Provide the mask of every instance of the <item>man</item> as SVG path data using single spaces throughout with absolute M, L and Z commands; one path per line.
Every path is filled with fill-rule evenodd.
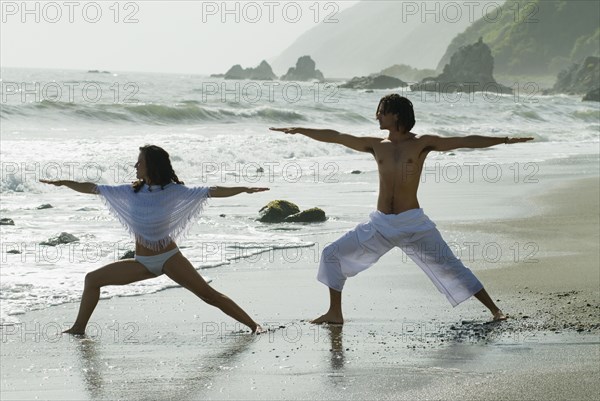
M 484 148 L 502 144 L 511 144 L 529 141 L 534 138 L 519 138 L 475 136 L 445 138 L 433 135 L 418 136 L 410 131 L 415 123 L 413 107 L 409 99 L 393 94 L 381 98 L 376 115 L 381 130 L 389 130 L 388 138 L 368 137 L 358 137 L 331 130 L 322 130 L 298 128 L 270 128 L 289 134 L 301 134 L 318 141 L 341 144 L 357 151 L 372 153 L 378 165 L 379 177 L 379 192 L 377 211 L 370 214 L 370 221 L 360 225 L 323 249 L 317 279 L 329 287 L 330 295 L 330 306 L 328 312 L 313 320 L 315 324 L 328 323 L 343 324 L 341 294 L 346 278 L 355 275 L 373 265 L 381 256 L 397 245 L 422 268 L 440 291 L 455 306 L 474 295 L 480 301 L 491 311 L 494 320 L 504 320 L 508 317 L 497 307 L 474 274 L 457 259 L 442 238 L 434 223 L 420 209 L 417 194 L 421 173 L 425 159 L 430 151 L 448 151 L 459 148 Z

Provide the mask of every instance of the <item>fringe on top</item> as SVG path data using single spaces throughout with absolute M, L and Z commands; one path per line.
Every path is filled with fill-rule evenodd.
M 209 187 L 188 187 L 179 184 L 171 183 L 162 188 L 158 186 L 144 186 L 139 192 L 135 193 L 131 185 L 120 185 L 116 186 L 98 185 L 96 189 L 109 210 L 138 242 L 147 248 L 158 251 L 164 248 L 171 242 L 185 236 L 189 230 L 191 223 L 202 212 L 203 208 L 209 197 Z

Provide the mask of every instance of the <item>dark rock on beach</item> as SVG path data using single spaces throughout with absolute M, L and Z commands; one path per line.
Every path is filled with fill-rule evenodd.
M 210 76 L 212 77 L 218 77 L 222 76 L 225 80 L 274 80 L 278 78 L 273 72 L 271 66 L 267 62 L 263 60 L 256 68 L 249 68 L 243 69 L 239 64 L 232 67 L 224 74 L 216 74 Z
M 327 220 L 326 214 L 322 209 L 318 208 L 312 208 L 292 215 L 285 218 L 283 222 L 302 222 L 307 223 L 318 222 L 322 222 Z
M 43 204 L 37 207 L 38 210 L 53 208 L 54 207 L 50 204 Z
M 286 81 L 311 81 L 315 80 L 323 82 L 325 79 L 321 71 L 316 70 L 316 64 L 310 56 L 303 56 L 298 59 L 295 67 L 291 67 L 286 74 L 281 77 L 281 80 Z
M 406 87 L 409 85 L 400 79 L 389 76 L 383 75 L 378 75 L 374 76 L 360 77 L 355 77 L 346 83 L 338 86 L 341 88 L 358 89 L 392 89 L 402 87 Z
M 71 234 L 64 232 L 62 232 L 57 236 L 49 238 L 47 241 L 40 242 L 40 245 L 55 246 L 62 244 L 65 244 L 79 241 L 79 238 L 78 238 Z
M 283 200 L 274 200 L 259 210 L 260 215 L 259 221 L 269 223 L 276 223 L 283 222 L 286 217 L 296 214 L 300 212 L 298 206 L 291 202 Z
M 0 225 L 14 225 L 14 221 L 12 219 L 8 218 L 3 218 L 1 219 L 0 220 Z
M 469 93 L 474 92 L 485 91 L 499 93 L 512 93 L 512 89 L 496 82 L 493 76 L 494 60 L 490 48 L 480 38 L 478 42 L 473 44 L 461 47 L 452 56 L 449 64 L 446 64 L 442 72 L 439 76 L 426 78 L 421 82 L 410 86 L 413 91 L 426 91 L 450 93 L 455 92 L 465 92 Z
M 10 254 L 21 254 L 21 251 L 20 251 L 16 249 L 13 249 L 9 250 L 5 253 Z
M 297 205 L 291 202 L 283 200 L 275 200 L 263 207 L 259 212 L 261 215 L 258 221 L 269 223 L 294 222 L 304 222 L 306 223 L 326 221 L 327 218 L 324 211 L 318 208 L 312 208 L 301 212 Z

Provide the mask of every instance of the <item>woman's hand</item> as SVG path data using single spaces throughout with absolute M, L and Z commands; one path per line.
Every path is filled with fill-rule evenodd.
M 96 184 L 92 183 L 84 182 L 82 183 L 73 181 L 65 180 L 40 180 L 40 182 L 57 186 L 65 186 L 77 192 L 88 194 L 98 194 Z
M 506 137 L 504 144 L 511 144 L 527 142 L 532 140 L 535 138 L 529 137 Z

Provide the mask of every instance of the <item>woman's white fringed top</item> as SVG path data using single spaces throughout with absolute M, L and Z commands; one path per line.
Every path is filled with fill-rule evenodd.
M 120 185 L 116 186 L 102 185 L 97 185 L 97 191 L 110 211 L 125 227 L 135 238 L 137 242 L 150 249 L 158 251 L 185 234 L 189 228 L 191 223 L 201 212 L 209 196 L 210 187 L 187 187 L 181 184 L 169 183 L 162 190 L 160 185 L 149 186 L 145 185 L 136 193 L 131 185 Z

